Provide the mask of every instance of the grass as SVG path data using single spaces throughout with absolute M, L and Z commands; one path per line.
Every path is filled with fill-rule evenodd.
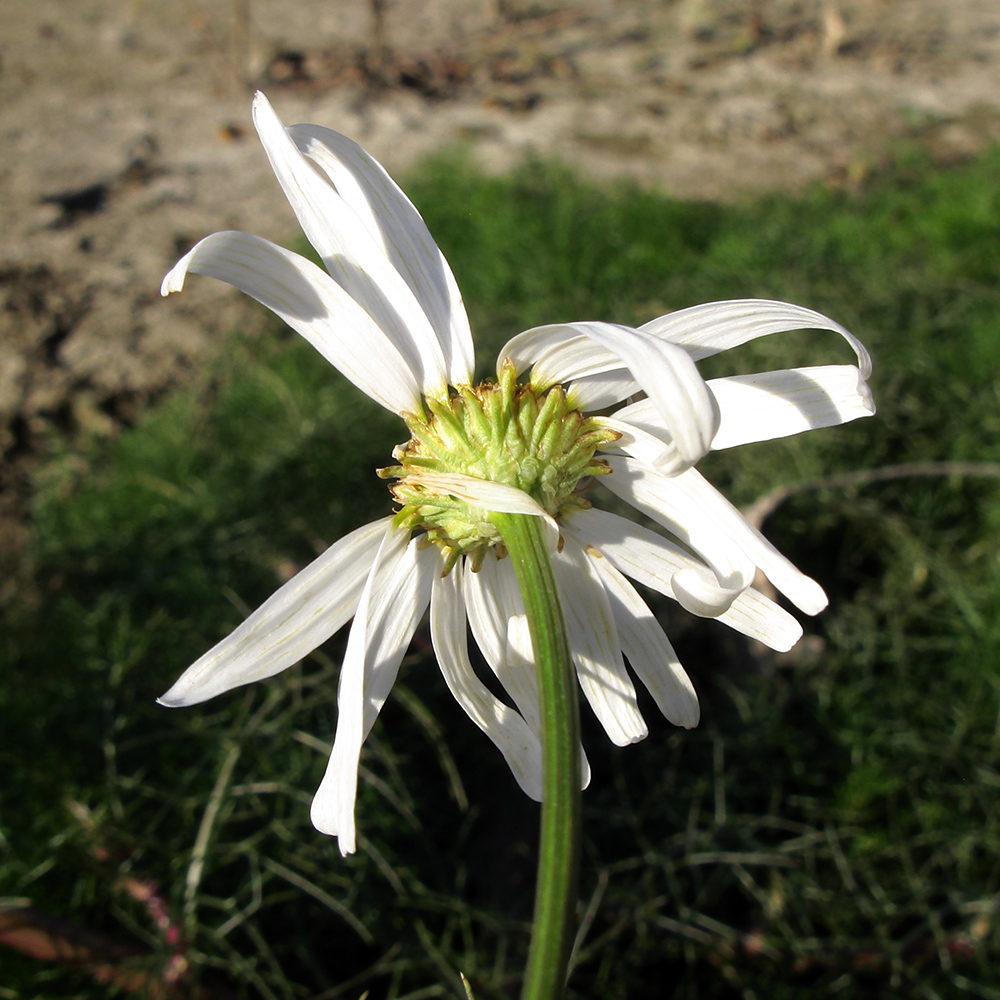
M 369 404 L 305 345 L 278 331 L 264 342 L 235 340 L 201 384 L 166 401 L 113 443 L 52 452 L 35 500 L 31 587 L 4 613 L 0 686 L 0 891 L 101 935 L 91 958 L 111 939 L 136 946 L 129 968 L 154 971 L 182 957 L 208 997 L 461 997 L 460 969 L 482 1000 L 513 995 L 526 950 L 537 812 L 445 691 L 421 632 L 362 758 L 359 854 L 347 860 L 308 824 L 308 807 L 334 727 L 339 637 L 286 674 L 194 709 L 170 712 L 152 703 L 182 669 L 325 545 L 385 508 L 384 486 L 372 475 L 401 435 L 398 421 Z M 656 605 L 703 699 L 703 725 L 691 733 L 674 730 L 643 702 L 652 733 L 646 743 L 619 751 L 583 719 L 595 779 L 585 797 L 584 925 L 570 993 L 601 998 L 1000 997 L 1000 559 L 1000 502 L 994 478 L 956 475 L 799 492 L 769 518 L 767 532 L 829 591 L 831 605 L 793 655 L 766 655 L 720 627 Z M 534 164 L 507 178 L 486 178 L 455 157 L 428 163 L 407 186 L 453 265 L 473 321 L 484 373 L 507 335 L 539 322 L 593 318 L 633 323 L 697 301 L 746 296 L 783 298 L 824 310 L 861 335 L 875 357 L 876 420 L 710 456 L 702 467 L 734 501 L 745 505 L 775 487 L 841 471 L 915 461 L 995 462 L 1000 431 L 1000 151 L 944 172 L 914 153 L 856 193 L 821 188 L 731 208 L 677 201 L 627 187 L 598 190 L 554 165 Z M 3 950 L 0 998 L 119 996 L 125 985 Z M 829 334 L 773 337 L 705 364 L 710 373 L 846 360 L 848 350 Z M 155 889 L 182 939 L 170 944 L 146 898 Z

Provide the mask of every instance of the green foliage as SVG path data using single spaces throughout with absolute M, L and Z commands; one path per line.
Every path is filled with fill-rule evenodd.
M 33 587 L 4 614 L 0 692 L 0 891 L 148 949 L 154 970 L 172 955 L 133 882 L 159 885 L 196 976 L 255 997 L 465 997 L 460 970 L 482 1000 L 514 994 L 527 945 L 537 812 L 445 691 L 421 632 L 365 751 L 359 802 L 360 853 L 348 860 L 309 826 L 308 807 L 335 724 L 340 637 L 285 674 L 188 711 L 167 711 L 152 702 L 186 666 L 329 542 L 388 509 L 384 485 L 373 474 L 405 432 L 296 339 L 277 335 L 266 343 L 235 342 L 202 384 L 168 400 L 112 444 L 51 457 L 34 506 Z M 703 699 L 703 725 L 691 733 L 674 730 L 643 702 L 652 733 L 644 745 L 616 750 L 586 717 L 583 731 L 595 777 L 585 797 L 584 934 L 571 984 L 575 996 L 616 998 L 998 997 L 1000 870 L 1000 502 L 994 480 L 957 475 L 803 491 L 778 508 L 766 530 L 831 595 L 831 605 L 792 655 L 765 654 L 717 625 L 656 605 Z M 591 318 L 638 323 L 669 309 L 728 296 L 786 298 L 827 312 L 859 334 L 874 354 L 877 419 L 711 456 L 704 469 L 738 503 L 747 504 L 776 486 L 845 470 L 929 460 L 995 461 L 999 431 L 1000 152 L 946 172 L 910 157 L 858 194 L 816 187 L 796 200 L 776 197 L 732 208 L 681 202 L 627 187 L 597 189 L 560 168 L 536 163 L 507 178 L 487 178 L 456 158 L 428 163 L 408 187 L 453 265 L 473 320 L 483 372 L 506 337 L 536 323 Z M 832 336 L 802 333 L 769 338 L 705 364 L 712 373 L 847 360 L 849 350 Z M 2 997 L 102 995 L 87 977 L 1 954 Z

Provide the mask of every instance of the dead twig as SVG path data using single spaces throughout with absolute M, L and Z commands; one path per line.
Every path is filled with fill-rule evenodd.
M 937 462 L 914 462 L 832 475 L 780 486 L 763 495 L 742 512 L 748 522 L 759 530 L 763 524 L 785 500 L 805 492 L 823 489 L 843 489 L 869 485 L 873 483 L 913 477 L 945 477 L 950 476 L 1000 478 L 1000 463 L 988 462 L 941 461 Z

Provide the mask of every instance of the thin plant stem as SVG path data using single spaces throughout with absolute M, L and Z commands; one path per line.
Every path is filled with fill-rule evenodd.
M 575 918 L 581 819 L 580 790 L 579 712 L 576 677 L 570 654 L 568 637 L 551 560 L 545 545 L 540 518 L 527 515 L 494 513 L 490 517 L 502 535 L 515 571 L 526 610 L 538 680 L 542 734 L 543 770 L 543 795 L 534 916 L 531 944 L 521 1000 L 557 1000 L 564 995 Z

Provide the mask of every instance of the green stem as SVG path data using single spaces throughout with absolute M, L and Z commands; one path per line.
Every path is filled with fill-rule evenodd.
M 491 519 L 501 534 L 513 564 L 525 606 L 538 679 L 542 733 L 543 771 L 543 796 L 533 931 L 521 1000 L 557 1000 L 564 995 L 577 899 L 577 877 L 581 823 L 579 725 L 577 683 L 552 563 L 544 543 L 540 518 L 527 515 L 492 513 Z

